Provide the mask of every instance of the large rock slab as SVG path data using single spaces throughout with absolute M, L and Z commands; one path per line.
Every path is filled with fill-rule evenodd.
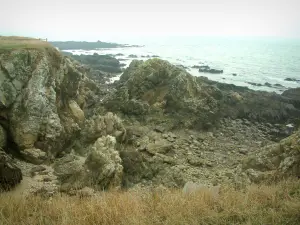
M 69 147 L 74 139 L 76 138 L 84 124 L 85 116 L 84 111 L 93 99 L 92 89 L 96 87 L 85 75 L 85 73 L 78 70 L 71 60 L 63 56 L 54 48 L 49 45 L 46 47 L 36 47 L 25 49 L 14 48 L 1 52 L 0 57 L 0 111 L 1 119 L 8 121 L 11 138 L 16 145 L 21 154 L 25 155 L 27 160 L 31 160 L 35 161 L 37 157 L 32 157 L 26 149 L 38 149 L 46 154 L 48 159 L 53 159 L 62 151 Z M 1 140 L 4 138 L 1 131 Z

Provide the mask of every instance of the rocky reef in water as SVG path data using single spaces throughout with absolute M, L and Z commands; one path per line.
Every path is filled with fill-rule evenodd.
M 0 53 L 0 184 L 2 188 L 8 189 L 20 184 L 24 178 L 31 180 L 27 192 L 50 196 L 60 191 L 71 194 L 89 189 L 96 190 L 150 186 L 182 187 L 188 182 L 198 182 L 209 185 L 218 185 L 230 182 L 238 187 L 263 180 L 267 174 L 275 174 L 299 176 L 300 153 L 299 133 L 298 129 L 300 116 L 299 89 L 291 89 L 280 95 L 274 93 L 260 92 L 237 86 L 215 82 L 204 78 L 192 76 L 183 69 L 159 59 L 152 59 L 145 61 L 134 60 L 116 83 L 109 85 L 92 75 L 94 70 L 60 54 L 56 49 L 45 43 L 35 40 L 38 45 L 30 47 L 7 48 Z
M 71 50 L 76 49 L 91 50 L 105 48 L 114 48 L 123 47 L 121 48 L 128 47 L 140 47 L 142 46 L 135 45 L 121 44 L 104 42 L 100 41 L 95 42 L 77 41 L 64 41 L 66 42 L 60 41 L 52 41 L 51 44 L 61 50 Z
M 103 72 L 116 74 L 122 72 L 122 68 L 121 67 L 122 65 L 119 60 L 112 56 L 108 55 L 100 55 L 96 53 L 92 55 L 76 55 L 69 53 L 63 53 L 70 57 L 91 69 L 101 71 Z

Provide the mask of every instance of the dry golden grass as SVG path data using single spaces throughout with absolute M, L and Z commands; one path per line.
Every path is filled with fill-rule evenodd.
M 97 197 L 85 198 L 61 196 L 57 196 L 50 200 L 46 200 L 38 197 L 22 198 L 11 197 L 8 194 L 0 196 L 0 221 L 1 225 L 40 225 L 44 224 L 49 225 L 57 224 L 62 225 L 89 224 L 124 224 L 137 225 L 153 224 L 186 225 L 210 224 L 214 225 L 219 224 L 256 224 L 260 224 L 264 225 L 269 224 L 299 224 L 300 220 L 300 184 L 299 180 L 291 180 L 272 185 L 249 186 L 248 190 L 238 191 L 230 187 L 222 188 L 219 198 L 215 201 L 209 193 L 201 192 L 188 196 L 184 196 L 180 190 L 172 190 L 158 193 L 141 191 L 137 192 L 129 191 L 125 192 L 117 191 L 113 191 L 99 194 Z
M 47 42 L 42 40 L 24 37 L 10 36 L 0 36 L 0 50 L 4 50 L 19 49 L 24 49 L 41 48 L 50 47 L 51 45 Z

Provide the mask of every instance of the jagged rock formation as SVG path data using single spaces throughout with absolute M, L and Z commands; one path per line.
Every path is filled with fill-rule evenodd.
M 300 108 L 300 88 L 293 88 L 295 89 L 290 89 L 283 92 L 282 96 L 286 97 L 286 98 L 290 99 L 290 101 L 291 103 L 299 108 Z
M 110 112 L 103 117 L 98 114 L 94 116 L 91 107 L 98 100 L 99 88 L 93 81 L 87 78 L 85 69 L 78 67 L 78 64 L 68 58 L 61 55 L 57 50 L 46 43 L 37 40 L 23 39 L 27 45 L 16 48 L 9 48 L 1 49 L 0 62 L 0 122 L 6 126 L 0 126 L 0 147 L 10 151 L 17 152 L 22 159 L 33 164 L 50 164 L 56 161 L 56 157 L 62 157 L 69 154 L 73 149 L 79 155 L 74 157 L 85 157 L 83 162 L 87 161 L 86 166 L 93 164 L 95 160 L 103 163 L 96 180 L 100 187 L 114 184 L 118 185 L 117 178 L 122 172 L 122 167 L 115 155 L 115 145 L 122 140 L 126 132 L 120 119 Z M 13 166 L 6 165 L 13 165 L 6 157 L 0 162 L 11 171 L 20 171 Z M 115 167 L 116 172 L 112 171 L 115 159 L 118 166 Z M 106 136 L 111 142 L 99 139 Z M 1 177 L 5 173 L 6 169 L 1 168 Z M 73 173 L 71 169 L 63 173 Z M 20 40 L 9 40 L 8 44 L 15 41 Z M 98 173 L 92 170 L 92 176 Z M 16 183 L 21 180 L 17 176 L 17 181 L 12 183 Z M 7 171 L 6 181 L 10 175 Z M 5 145 L 9 138 L 9 146 Z M 94 148 L 93 154 L 88 152 Z M 101 142 L 106 142 L 103 147 Z
M 116 142 L 116 138 L 109 135 L 99 138 L 87 151 L 87 157 L 81 157 L 77 155 L 69 154 L 65 156 L 60 159 L 56 160 L 54 166 L 55 174 L 61 182 L 61 189 L 66 192 L 70 192 L 84 188 L 85 186 L 89 186 L 95 189 L 100 190 L 106 189 L 112 187 L 120 187 L 121 185 L 123 170 L 122 162 L 118 152 L 117 152 L 115 148 Z
M 268 171 L 279 171 L 285 174 L 299 175 L 299 132 L 277 145 L 275 137 L 288 136 L 292 130 L 285 131 L 285 125 L 292 122 L 296 128 L 300 113 L 298 98 L 298 89 L 288 91 L 281 95 L 272 93 L 252 91 L 246 88 L 210 81 L 202 77 L 193 77 L 184 70 L 160 59 L 152 59 L 145 62 L 134 60 L 122 75 L 120 81 L 110 86 L 90 79 L 86 76 L 91 70 L 68 58 L 61 55 L 58 51 L 47 44 L 34 41 L 29 47 L 0 49 L 0 147 L 7 152 L 16 154 L 19 159 L 16 166 L 15 161 L 2 151 L 0 157 L 0 182 L 13 186 L 22 180 L 21 168 L 28 179 L 32 179 L 37 185 L 33 192 L 49 196 L 60 190 L 71 194 L 85 192 L 94 193 L 91 189 L 100 190 L 123 186 L 130 187 L 137 185 L 163 185 L 169 187 L 181 187 L 189 181 L 206 185 L 224 183 L 255 182 L 261 178 L 256 174 Z M 254 155 L 260 149 L 258 157 Z
M 55 158 L 56 154 L 63 150 L 71 139 L 78 133 L 85 119 L 84 110 L 87 103 L 87 99 L 92 97 L 92 91 L 85 85 L 90 82 L 85 76 L 74 67 L 70 60 L 61 56 L 58 51 L 50 47 L 48 48 L 22 49 L 18 49 L 1 54 L 0 58 L 1 66 L 0 74 L 1 80 L 0 87 L 1 105 L 0 109 L 2 118 L 9 122 L 9 131 L 21 154 L 33 151 L 25 149 L 40 149 L 34 151 L 44 151 L 47 155 L 47 159 Z
M 293 134 L 289 137 L 284 139 L 278 143 L 271 145 L 269 145 L 252 153 L 249 157 L 244 160 L 242 164 L 242 169 L 250 178 L 254 182 L 258 182 L 265 179 L 272 177 L 271 175 L 284 176 L 293 176 L 300 177 L 300 130 Z
M 104 72 L 115 73 L 120 73 L 122 72 L 121 67 L 119 60 L 109 55 L 100 55 L 96 53 L 92 54 L 94 55 L 71 55 L 72 58 L 80 62 L 81 63 L 86 65 L 95 70 L 99 70 Z
M 201 129 L 210 128 L 217 125 L 220 118 L 229 117 L 233 119 L 240 118 L 245 118 L 254 121 L 278 123 L 293 119 L 299 115 L 300 111 L 298 106 L 292 104 L 289 100 L 282 96 L 273 93 L 259 92 L 232 85 L 217 83 L 201 77 L 193 77 L 185 71 L 165 61 L 158 59 L 152 59 L 145 62 L 134 60 L 123 74 L 116 88 L 116 92 L 106 101 L 106 107 L 110 110 L 117 112 L 121 111 L 124 115 L 134 117 L 140 121 L 145 120 L 147 124 L 151 121 L 157 123 L 165 121 L 175 127 L 185 127 Z

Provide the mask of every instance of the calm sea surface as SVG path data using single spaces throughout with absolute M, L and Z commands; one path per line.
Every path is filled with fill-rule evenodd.
M 195 76 L 205 76 L 212 80 L 235 84 L 241 86 L 246 86 L 252 89 L 281 92 L 287 88 L 299 87 L 300 87 L 300 81 L 285 81 L 285 78 L 289 78 L 300 79 L 300 40 L 284 39 L 253 39 L 207 38 L 185 37 L 187 38 L 136 39 L 133 44 L 141 44 L 146 46 L 141 47 L 106 49 L 95 50 L 91 51 L 79 50 L 68 51 L 77 54 L 91 54 L 95 53 L 102 54 L 116 54 L 121 53 L 125 55 L 116 57 L 125 61 L 121 61 L 127 65 L 133 60 L 129 55 L 136 55 L 138 59 L 146 60 L 145 56 L 150 56 L 157 55 L 161 58 L 169 61 L 174 64 L 188 67 L 187 71 Z M 215 74 L 201 73 L 196 69 L 190 68 L 194 65 L 207 65 L 215 69 L 224 69 L 224 74 Z M 267 82 L 273 85 L 278 84 L 282 85 L 286 88 L 280 87 L 255 86 L 248 83 L 249 82 L 263 84 Z

